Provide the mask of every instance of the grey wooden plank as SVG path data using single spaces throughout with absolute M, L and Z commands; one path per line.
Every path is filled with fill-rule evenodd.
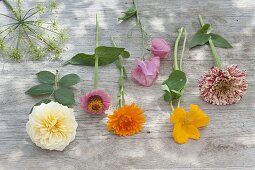
M 190 103 L 197 103 L 209 115 L 212 120 L 208 127 L 201 130 L 201 138 L 198 142 L 190 140 L 186 145 L 176 145 L 171 137 L 172 126 L 169 122 L 169 108 L 162 98 L 162 93 L 159 86 L 167 77 L 172 67 L 172 58 L 161 61 L 161 72 L 159 78 L 152 87 L 144 88 L 134 83 L 130 77 L 130 70 L 135 67 L 134 61 L 141 53 L 140 33 L 138 29 L 134 29 L 132 38 L 126 38 L 127 32 L 134 22 L 126 22 L 118 25 L 117 18 L 121 12 L 130 5 L 130 0 L 121 1 L 113 0 L 106 1 L 102 0 L 86 0 L 80 1 L 64 0 L 61 4 L 58 14 L 60 21 L 70 34 L 70 38 L 66 51 L 62 56 L 61 61 L 54 62 L 46 60 L 39 62 L 32 62 L 27 58 L 20 63 L 15 63 L 9 60 L 4 56 L 0 58 L 0 169 L 121 169 L 245 169 L 255 169 L 255 106 L 254 101 L 255 65 L 255 39 L 254 13 L 255 0 L 191 0 L 187 1 L 181 0 L 139 0 L 139 4 L 142 21 L 149 34 L 147 41 L 148 47 L 150 39 L 156 37 L 165 37 L 173 46 L 178 27 L 185 26 L 189 33 L 189 41 L 191 36 L 199 27 L 197 17 L 198 13 L 204 16 L 204 20 L 210 22 L 213 26 L 214 30 L 223 35 L 233 44 L 234 49 L 218 49 L 224 65 L 239 64 L 240 68 L 247 70 L 249 85 L 247 93 L 239 104 L 228 106 L 216 106 L 205 103 L 198 97 L 197 79 L 213 65 L 213 60 L 209 47 L 202 47 L 186 52 L 184 66 L 188 74 L 189 82 L 182 104 L 187 110 Z M 25 131 L 25 125 L 28 119 L 28 113 L 31 107 L 38 99 L 25 95 L 24 91 L 36 83 L 35 73 L 41 70 L 48 70 L 53 71 L 57 69 L 63 74 L 72 73 L 79 74 L 85 81 L 75 86 L 76 101 L 82 95 L 92 89 L 92 83 L 93 69 L 88 67 L 71 66 L 61 67 L 63 62 L 79 52 L 92 52 L 95 44 L 95 13 L 99 13 L 100 23 L 100 45 L 110 45 L 110 35 L 114 36 L 118 45 L 125 47 L 131 52 L 131 58 L 124 61 L 128 71 L 127 90 L 127 102 L 136 102 L 145 110 L 147 121 L 142 132 L 132 137 L 120 138 L 106 131 L 106 116 L 101 117 L 84 114 L 78 103 L 74 107 L 76 118 L 79 125 L 76 140 L 62 152 L 52 152 L 41 149 L 33 145 Z M 118 72 L 114 65 L 100 68 L 100 86 L 106 89 L 111 95 L 116 96 Z M 107 114 L 109 114 L 117 107 L 116 98 Z M 36 1 L 27 0 L 27 7 L 32 6 Z M 5 6 L 0 5 L 0 12 L 6 12 Z M 5 21 L 0 17 L 0 23 Z

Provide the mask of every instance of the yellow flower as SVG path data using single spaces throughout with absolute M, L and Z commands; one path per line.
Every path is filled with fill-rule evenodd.
M 198 105 L 191 104 L 190 106 L 190 110 L 191 111 L 187 112 L 181 107 L 178 108 L 174 110 L 173 114 L 171 115 L 170 120 L 174 125 L 174 127 L 172 135 L 175 141 L 180 144 L 183 144 L 187 142 L 189 138 L 197 140 L 200 138 L 200 134 L 198 130 L 198 128 L 206 126 L 210 121 L 210 118 L 200 109 Z
M 29 116 L 29 120 L 26 125 L 26 129 L 31 139 L 35 144 L 43 149 L 55 150 L 62 151 L 70 142 L 74 140 L 76 133 L 77 126 L 78 126 L 74 116 L 73 110 L 56 102 L 51 102 L 47 104 L 42 103 L 40 106 L 34 106 L 32 112 Z
M 115 110 L 113 114 L 108 116 L 109 120 L 108 118 L 107 126 L 109 131 L 114 131 L 114 133 L 120 136 L 130 136 L 135 134 L 141 131 L 143 128 L 142 124 L 145 123 L 145 116 L 143 115 L 144 111 L 137 106 L 137 105 L 133 103 L 130 105 L 125 105 L 122 107 Z

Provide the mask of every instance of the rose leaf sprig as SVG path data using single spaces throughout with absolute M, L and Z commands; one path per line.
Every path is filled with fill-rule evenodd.
M 205 24 L 201 16 L 199 14 L 199 20 L 202 28 L 194 35 L 190 43 L 190 49 L 198 45 L 203 45 L 209 42 L 210 47 L 215 61 L 217 65 L 213 67 L 199 79 L 199 89 L 201 98 L 205 101 L 212 104 L 221 105 L 226 105 L 233 104 L 239 102 L 245 93 L 248 87 L 248 83 L 246 79 L 246 72 L 238 68 L 238 66 L 236 65 L 227 66 L 226 68 L 223 68 L 222 63 L 218 54 L 215 47 L 226 48 L 232 48 L 229 42 L 221 36 L 217 34 L 211 33 L 211 24 Z
M 96 14 L 96 45 L 95 52 L 94 54 L 90 54 L 80 53 L 76 55 L 64 64 L 81 65 L 90 66 L 94 66 L 94 90 L 81 97 L 81 106 L 85 112 L 93 114 L 103 114 L 109 108 L 111 101 L 111 97 L 104 90 L 98 89 L 99 77 L 98 71 L 99 67 L 100 66 L 105 66 L 110 64 L 118 60 L 120 55 L 124 58 L 128 58 L 130 56 L 129 52 L 125 51 L 125 48 L 124 48 L 101 46 L 98 45 L 99 41 L 99 27 L 98 18 Z
M 66 41 L 67 37 L 65 32 L 59 25 L 57 20 L 52 14 L 57 7 L 56 0 L 51 0 L 48 4 L 38 3 L 32 8 L 25 10 L 21 0 L 17 0 L 15 5 L 11 5 L 8 0 L 3 0 L 3 2 L 8 9 L 10 10 L 10 14 L 6 14 L 0 13 L 0 17 L 1 16 L 5 17 L 11 20 L 10 22 L 0 26 L 0 54 L 3 56 L 8 56 L 12 59 L 16 61 L 20 61 L 24 55 L 29 54 L 34 60 L 38 60 L 44 57 L 49 54 L 51 55 L 53 59 L 59 58 L 64 49 L 64 45 Z M 45 15 L 54 17 L 48 21 L 45 20 Z
M 143 50 L 141 57 L 144 61 L 145 57 L 144 59 L 145 53 L 145 39 L 147 35 L 146 31 L 145 31 L 144 27 L 141 22 L 138 9 L 138 0 L 132 0 L 132 6 L 128 8 L 125 12 L 122 13 L 124 13 L 123 16 L 119 17 L 118 20 L 120 21 L 124 21 L 128 20 L 133 17 L 136 17 L 136 24 L 135 26 L 139 27 L 141 33 L 142 39 L 141 37 Z M 131 28 L 128 33 L 128 37 L 130 37 L 132 33 L 132 28 Z
M 178 31 L 178 36 L 175 43 L 174 52 L 174 61 L 173 70 L 167 80 L 163 82 L 162 86 L 162 90 L 165 91 L 164 100 L 168 102 L 171 107 L 173 113 L 171 114 L 170 118 L 170 122 L 173 123 L 173 130 L 172 135 L 176 143 L 183 144 L 187 142 L 189 138 L 192 139 L 197 140 L 200 138 L 200 134 L 198 128 L 206 126 L 210 122 L 210 118 L 200 109 L 198 105 L 192 104 L 190 106 L 190 111 L 186 112 L 184 108 L 180 106 L 180 101 L 183 96 L 185 87 L 187 82 L 186 74 L 182 69 L 182 65 L 185 47 L 187 39 L 187 32 L 185 28 L 181 27 Z M 183 46 L 179 61 L 180 61 L 178 65 L 178 50 L 179 42 L 181 38 L 182 34 L 184 34 L 184 39 Z M 172 102 L 177 101 L 177 106 L 175 109 Z
M 56 69 L 56 73 L 54 75 L 52 72 L 46 71 L 41 71 L 36 74 L 40 84 L 32 87 L 28 90 L 27 89 L 26 94 L 33 96 L 42 96 L 49 95 L 48 97 L 35 104 L 36 107 L 42 103 L 46 103 L 45 104 L 52 102 L 50 101 L 55 101 L 61 104 L 66 105 L 72 105 L 75 103 L 74 94 L 72 90 L 71 89 L 72 86 L 77 84 L 82 81 L 81 80 L 79 76 L 75 74 L 68 74 L 64 76 L 61 78 L 59 77 L 59 73 Z
M 119 81 L 119 91 L 117 95 L 119 106 L 119 108 L 114 111 L 113 114 L 109 115 L 108 118 L 107 125 L 108 131 L 113 131 L 115 135 L 124 136 L 130 136 L 135 134 L 139 132 L 143 129 L 143 125 L 145 122 L 145 117 L 143 114 L 144 112 L 137 104 L 133 103 L 129 105 L 125 104 L 125 81 L 127 78 L 126 72 L 125 68 L 120 59 L 119 59 L 115 61 L 115 63 L 120 72 Z M 113 43 L 115 47 L 116 45 L 114 41 L 112 37 L 112 43 Z

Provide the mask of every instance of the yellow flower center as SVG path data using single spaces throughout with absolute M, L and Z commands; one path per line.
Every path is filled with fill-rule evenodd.
M 99 96 L 92 96 L 89 100 L 88 105 L 88 109 L 89 111 L 94 113 L 98 112 L 102 110 L 104 105 L 103 104 L 102 98 Z
M 57 119 L 56 118 L 53 114 L 50 114 L 44 121 L 43 119 L 43 124 L 42 122 L 43 127 L 47 129 L 47 131 L 51 133 L 60 132 L 62 131 L 61 124 L 62 126 L 62 121 Z

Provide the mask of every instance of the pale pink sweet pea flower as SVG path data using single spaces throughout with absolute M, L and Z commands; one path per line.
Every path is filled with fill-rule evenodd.
M 152 40 L 151 43 L 151 52 L 155 58 L 155 56 L 157 56 L 161 58 L 161 59 L 163 58 L 167 58 L 169 57 L 171 53 L 171 49 L 170 46 L 164 39 L 160 38 L 156 38 Z
M 80 98 L 81 106 L 85 112 L 93 114 L 102 114 L 107 110 L 108 110 L 111 103 L 111 96 L 107 94 L 104 90 L 95 90 L 88 93 Z
M 135 81 L 141 85 L 146 86 L 151 86 L 153 83 L 157 78 L 159 73 L 160 67 L 160 57 L 152 57 L 152 58 L 148 60 L 142 61 L 138 59 L 136 61 L 137 66 L 136 68 L 132 70 L 132 77 Z

